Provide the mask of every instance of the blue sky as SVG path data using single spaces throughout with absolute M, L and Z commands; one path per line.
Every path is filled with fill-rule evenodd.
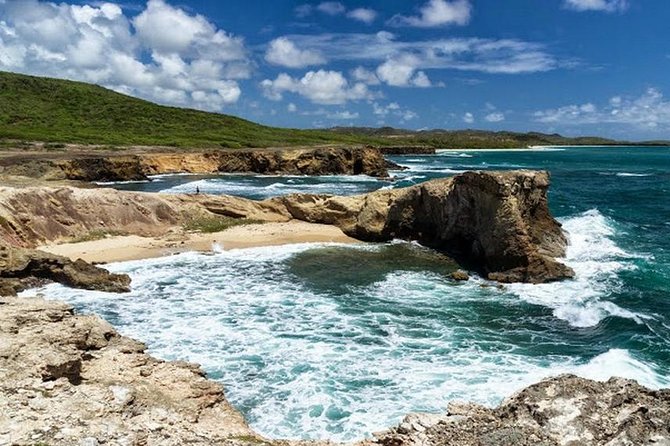
M 157 102 L 233 114 L 266 124 L 303 128 L 357 125 L 455 129 L 462 128 L 555 132 L 571 135 L 591 134 L 632 139 L 670 138 L 670 1 L 664 0 L 395 0 L 358 1 L 162 0 L 111 2 L 88 0 L 53 2 L 30 0 L 0 0 L 0 70 L 83 80 Z

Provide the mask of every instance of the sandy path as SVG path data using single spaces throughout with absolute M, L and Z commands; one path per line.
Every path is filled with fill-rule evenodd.
M 293 221 L 284 223 L 268 223 L 237 226 L 221 232 L 205 234 L 197 233 L 173 232 L 158 238 L 135 236 L 116 236 L 93 241 L 59 244 L 51 244 L 39 247 L 40 250 L 68 257 L 74 260 L 80 258 L 89 262 L 104 263 L 160 257 L 188 251 L 212 251 L 214 243 L 225 249 L 231 249 L 299 243 L 320 242 L 358 243 L 359 241 L 349 237 L 335 226 Z

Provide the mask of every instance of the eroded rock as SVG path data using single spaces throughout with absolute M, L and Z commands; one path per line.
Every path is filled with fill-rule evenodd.
M 0 429 L 0 444 L 40 444 L 59 445 L 102 444 L 209 445 L 213 444 L 258 445 L 265 441 L 249 429 L 242 416 L 227 403 L 220 384 L 206 380 L 197 365 L 159 361 L 145 354 L 143 344 L 120 335 L 105 322 L 94 316 L 77 316 L 66 304 L 38 299 L 0 298 Z
M 130 278 L 124 274 L 113 274 L 104 269 L 92 265 L 82 260 L 73 261 L 67 258 L 35 250 L 18 248 L 6 246 L 0 246 L 0 295 L 13 295 L 23 289 L 35 284 L 35 280 L 53 281 L 77 288 L 113 292 L 129 292 Z
M 369 443 L 387 446 L 432 446 L 443 445 L 458 446 L 491 445 L 501 446 L 528 445 L 564 446 L 635 445 L 670 445 L 670 389 L 655 391 L 639 385 L 635 381 L 618 378 L 613 378 L 606 382 L 598 382 L 569 375 L 564 375 L 541 382 L 524 389 L 506 400 L 494 410 L 473 404 L 451 404 L 446 414 L 440 416 L 429 414 L 415 414 L 406 418 L 398 427 L 377 435 L 376 440 Z

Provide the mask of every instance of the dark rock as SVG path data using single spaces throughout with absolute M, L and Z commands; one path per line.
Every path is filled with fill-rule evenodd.
M 71 287 L 110 292 L 129 292 L 130 278 L 124 274 L 113 274 L 104 269 L 92 265 L 82 260 L 72 261 L 67 258 L 35 250 L 4 246 L 0 246 L 0 292 L 4 295 L 14 295 L 19 291 L 33 285 L 35 279 L 42 279 L 61 283 Z

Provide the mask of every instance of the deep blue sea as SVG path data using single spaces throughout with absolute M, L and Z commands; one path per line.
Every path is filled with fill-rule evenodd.
M 228 397 L 258 431 L 272 438 L 358 439 L 397 423 L 406 413 L 420 411 L 443 412 L 450 400 L 469 400 L 493 406 L 515 391 L 548 376 L 568 372 L 595 379 L 624 376 L 655 388 L 670 386 L 670 148 L 633 147 L 601 148 L 594 147 L 515 151 L 444 151 L 432 156 L 400 156 L 390 158 L 409 169 L 395 173 L 393 182 L 366 177 L 336 176 L 318 177 L 233 175 L 211 176 L 162 176 L 149 183 L 114 185 L 125 189 L 174 192 L 194 192 L 241 195 L 257 199 L 294 192 L 349 194 L 405 186 L 474 169 L 548 169 L 552 175 L 550 206 L 569 234 L 570 244 L 565 261 L 577 271 L 575 280 L 543 285 L 514 284 L 500 287 L 477 277 L 466 283 L 454 283 L 446 276 L 456 265 L 418 244 L 401 242 L 352 246 L 313 244 L 225 251 L 214 255 L 188 253 L 166 258 L 109 265 L 110 270 L 129 273 L 133 279 L 132 294 L 113 295 L 48 286 L 49 296 L 71 302 L 83 312 L 96 312 L 111 321 L 121 332 L 147 342 L 151 353 L 166 359 L 184 359 L 201 363 L 210 376 L 224 383 Z

